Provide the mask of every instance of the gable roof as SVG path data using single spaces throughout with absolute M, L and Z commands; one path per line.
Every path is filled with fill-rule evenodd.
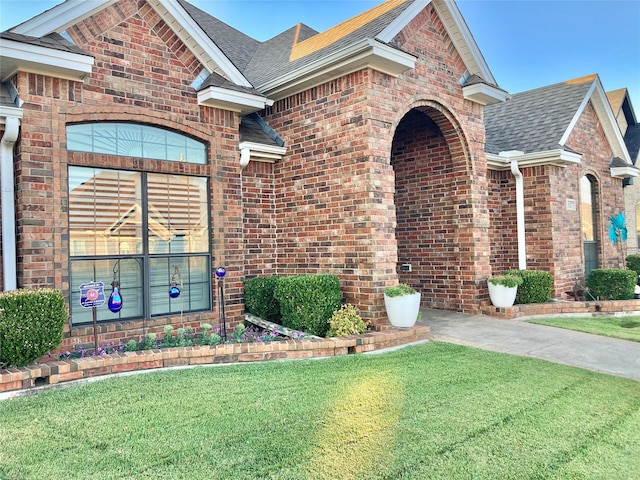
M 484 112 L 486 135 L 485 151 L 489 154 L 498 155 L 502 152 L 519 151 L 525 154 L 539 154 L 545 152 L 561 152 L 576 153 L 566 146 L 569 137 L 588 103 L 592 103 L 614 155 L 624 160 L 627 164 L 631 163 L 629 155 L 598 76 L 590 75 L 583 77 L 512 95 L 510 99 L 502 103 L 486 106 Z

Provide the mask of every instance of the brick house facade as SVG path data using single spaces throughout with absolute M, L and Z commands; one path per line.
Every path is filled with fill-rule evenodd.
M 115 340 L 161 329 L 164 324 L 187 325 L 218 321 L 219 299 L 214 267 L 226 266 L 225 303 L 229 323 L 239 322 L 243 311 L 243 280 L 257 275 L 333 273 L 340 277 L 346 301 L 357 304 L 365 318 L 380 326 L 386 322 L 381 290 L 399 281 L 409 283 L 423 292 L 423 306 L 475 313 L 487 299 L 486 279 L 492 272 L 518 267 L 519 244 L 514 239 L 517 212 L 514 179 L 497 151 L 486 148 L 485 121 L 486 105 L 501 105 L 509 97 L 496 84 L 454 2 L 391 0 L 322 34 L 300 25 L 266 42 L 257 42 L 182 0 L 108 0 L 99 7 L 63 4 L 1 35 L 3 59 L 3 125 L 19 122 L 19 138 L 7 139 L 2 162 L 13 162 L 16 248 L 15 286 L 60 288 L 72 307 L 65 343 L 91 343 L 91 331 L 77 305 L 80 274 L 100 273 L 108 291 L 112 277 L 118 277 L 129 311 L 114 318 L 107 310 L 100 314 L 101 341 Z M 571 165 L 544 162 L 523 168 L 528 267 L 553 272 L 558 296 L 584 272 L 581 241 L 564 242 L 580 236 L 579 208 L 567 215 L 569 201 L 579 202 L 580 178 L 587 173 L 597 180 L 599 232 L 605 229 L 605 217 L 622 202 L 621 179 L 611 176 L 609 165 L 612 155 L 627 160 L 608 129 L 609 116 L 587 104 L 565 142 Z M 181 141 L 206 148 L 203 162 L 169 155 Z M 180 304 L 166 298 L 166 290 L 179 265 L 186 281 Z M 166 131 L 162 155 L 122 149 L 127 142 L 145 145 L 160 137 Z M 601 265 L 618 263 L 616 250 L 602 242 L 598 252 Z M 41 54 L 38 66 L 19 54 L 21 50 Z M 3 269 L 3 289 L 11 288 L 10 269 Z M 62 56 L 65 62 L 48 62 L 45 53 Z M 11 266 L 6 251 L 3 247 L 3 264 Z

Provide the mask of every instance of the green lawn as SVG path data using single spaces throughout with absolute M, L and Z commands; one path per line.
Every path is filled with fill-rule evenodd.
M 640 342 L 640 317 L 636 316 L 627 316 L 623 317 L 554 317 L 528 320 L 529 323 L 533 323 L 573 330 L 605 336 Z
M 320 360 L 291 361 L 158 372 L 106 380 L 0 402 L 0 479 L 398 479 L 640 479 L 640 383 L 566 366 L 436 342 L 376 355 L 356 355 Z

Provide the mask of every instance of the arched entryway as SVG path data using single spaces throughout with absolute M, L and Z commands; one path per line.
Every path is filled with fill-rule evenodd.
M 400 282 L 408 283 L 422 292 L 422 305 L 433 308 L 474 312 L 478 309 L 477 295 L 475 243 L 473 196 L 468 149 L 461 130 L 447 110 L 434 102 L 412 108 L 398 123 L 392 143 L 391 162 L 395 175 L 396 236 L 398 252 L 398 276 Z

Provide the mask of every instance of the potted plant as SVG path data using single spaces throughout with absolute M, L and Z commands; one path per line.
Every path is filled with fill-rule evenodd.
M 407 284 L 399 284 L 394 286 L 388 287 L 384 291 L 384 300 L 387 313 L 390 323 L 395 327 L 410 327 L 414 325 L 418 317 L 419 313 L 421 294 Z
M 505 274 L 506 275 L 501 275 L 489 277 L 487 280 L 491 302 L 496 307 L 511 307 L 515 300 L 518 286 L 522 284 L 522 280 L 521 276 Z

